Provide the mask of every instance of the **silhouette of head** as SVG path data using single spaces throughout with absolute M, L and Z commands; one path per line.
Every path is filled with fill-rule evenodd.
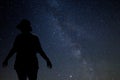
M 21 22 L 15 27 L 18 29 L 22 32 L 31 32 L 32 30 L 31 24 L 29 20 L 25 19 L 21 20 Z

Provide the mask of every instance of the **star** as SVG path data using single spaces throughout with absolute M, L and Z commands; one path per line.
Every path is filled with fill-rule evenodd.
M 69 78 L 72 78 L 74 76 L 70 75 L 69 74 Z

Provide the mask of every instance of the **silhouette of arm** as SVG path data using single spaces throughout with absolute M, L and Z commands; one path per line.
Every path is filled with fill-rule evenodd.
M 14 48 L 12 48 L 6 58 L 3 63 L 3 67 L 6 67 L 8 64 L 8 60 L 12 57 L 15 52 Z
M 37 39 L 37 50 L 40 55 L 46 60 L 47 64 L 48 67 L 51 68 L 52 68 L 52 63 L 51 62 L 43 50 L 39 41 L 39 39 Z
M 16 50 L 16 39 L 15 41 L 12 48 L 3 62 L 3 67 L 6 67 L 8 64 L 8 60 L 15 54 Z

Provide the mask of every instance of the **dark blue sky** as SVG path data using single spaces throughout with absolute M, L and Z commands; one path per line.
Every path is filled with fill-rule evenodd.
M 46 64 L 45 66 L 45 61 L 38 55 L 40 66 L 39 74 L 38 75 L 38 79 L 45 80 L 101 80 L 120 80 L 120 57 L 120 36 L 119 38 L 120 32 L 120 2 L 116 0 L 106 1 L 108 0 L 99 0 L 101 1 L 95 0 L 43 0 L 19 0 L 21 1 L 13 0 L 10 0 L 6 1 L 0 1 L 0 57 L 0 63 L 2 63 L 3 59 L 5 58 L 9 51 L 11 47 L 16 35 L 20 32 L 16 30 L 16 26 L 20 21 L 21 19 L 25 18 L 30 20 L 32 24 L 33 29 L 33 33 L 37 35 L 41 41 L 42 47 L 53 63 L 53 69 L 51 70 L 47 69 Z M 9 65 L 7 69 L 3 69 L 1 64 L 0 65 L 0 80 L 6 80 L 10 79 L 12 80 L 16 80 L 17 78 L 15 71 L 14 72 L 13 67 L 15 56 L 14 56 L 9 60 Z

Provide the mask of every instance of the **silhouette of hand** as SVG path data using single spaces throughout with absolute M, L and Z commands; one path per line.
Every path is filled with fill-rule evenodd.
M 4 61 L 2 65 L 3 67 L 7 67 L 8 65 L 8 61 Z
M 47 61 L 47 67 L 51 69 L 52 67 L 52 63 L 49 61 Z

